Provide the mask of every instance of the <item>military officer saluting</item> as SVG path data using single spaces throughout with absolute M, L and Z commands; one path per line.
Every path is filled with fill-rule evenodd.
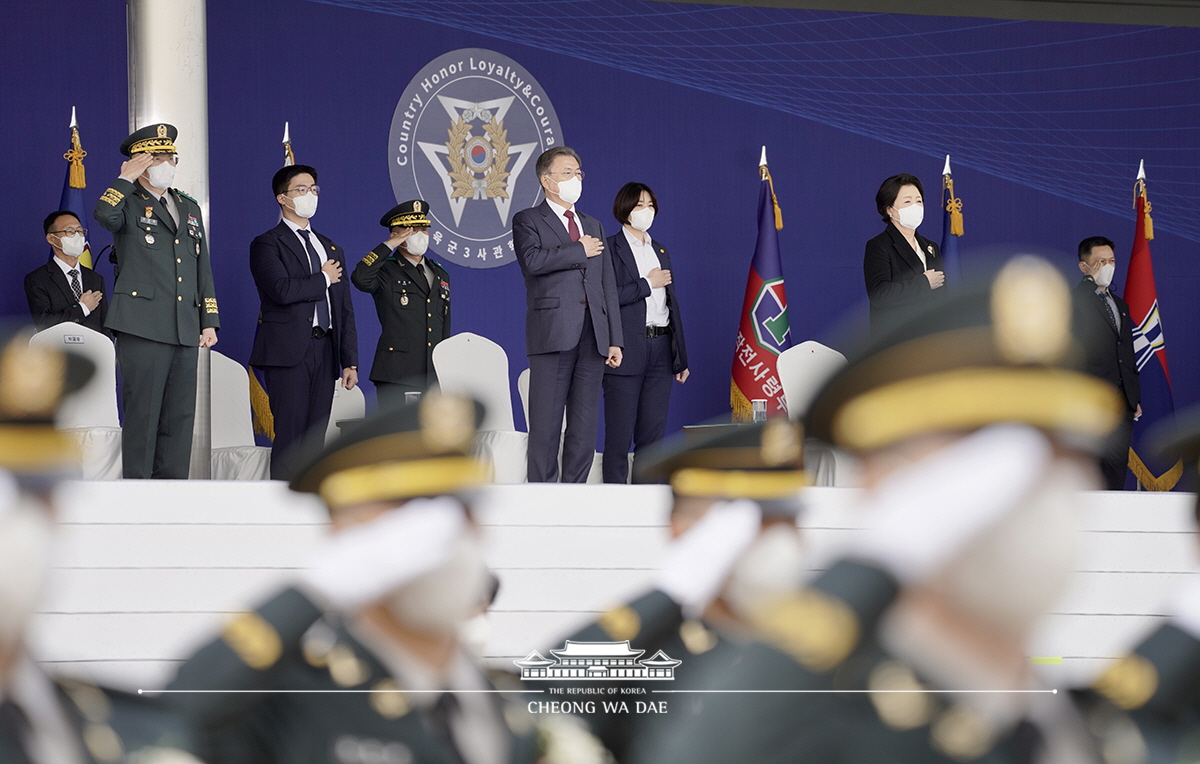
M 437 381 L 432 359 L 433 347 L 450 336 L 450 298 L 449 275 L 443 267 L 428 257 L 429 205 L 423 200 L 412 200 L 395 206 L 381 218 L 380 224 L 389 229 L 391 235 L 358 263 L 351 276 L 352 285 L 373 296 L 382 330 L 369 377 L 375 383 L 381 409 L 403 402 L 405 392 L 426 390 Z
M 28 638 L 33 615 L 43 603 L 42 592 L 57 546 L 55 488 L 59 480 L 78 473 L 78 450 L 70 437 L 54 428 L 54 416 L 64 396 L 86 384 L 95 366 L 82 357 L 28 344 L 28 336 L 18 335 L 0 342 L 0 497 L 0 762 L 7 764 L 122 764 L 128 762 L 200 763 L 186 752 L 192 735 L 182 720 L 159 702 L 143 696 L 101 688 L 80 679 L 56 678 L 48 675 L 29 652 Z
M 431 394 L 420 402 L 364 421 L 314 456 L 291 484 L 293 490 L 318 494 L 329 508 L 333 534 L 297 582 L 256 610 L 233 618 L 216 641 L 203 648 L 180 669 L 171 689 L 217 691 L 171 695 L 207 735 L 210 762 L 366 764 L 370 762 L 451 762 L 465 764 L 523 764 L 537 758 L 533 716 L 498 696 L 461 645 L 459 628 L 477 614 L 490 585 L 476 530 L 463 501 L 452 494 L 478 486 L 487 476 L 483 463 L 467 455 L 482 408 L 465 399 Z M 220 690 L 281 691 L 222 695 Z
M 188 478 L 195 404 L 198 348 L 216 345 L 219 316 L 209 257 L 209 249 L 200 205 L 191 197 L 171 187 L 178 162 L 176 146 L 177 128 L 166 123 L 140 128 L 123 141 L 120 150 L 129 159 L 122 164 L 119 177 L 100 197 L 93 215 L 113 236 L 118 268 L 105 326 L 115 334 L 117 360 L 122 371 L 124 419 L 121 435 L 124 478 Z

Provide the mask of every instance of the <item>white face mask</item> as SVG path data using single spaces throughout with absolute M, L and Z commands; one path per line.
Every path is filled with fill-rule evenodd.
M 655 209 L 650 207 L 640 209 L 636 209 L 631 212 L 629 216 L 629 223 L 633 228 L 644 232 L 649 230 L 653 223 L 655 215 Z
M 15 504 L 0 510 L 0 650 L 10 648 L 20 641 L 25 629 L 39 602 L 44 582 L 49 569 L 54 526 L 46 513 L 34 500 L 28 498 L 14 499 Z
M 315 214 L 318 204 L 318 197 L 310 192 L 305 194 L 292 198 L 293 210 L 296 215 L 305 219 L 311 218 Z
M 472 534 L 463 534 L 455 542 L 449 558 L 443 564 L 398 587 L 386 601 L 388 610 L 404 625 L 417 631 L 444 636 L 456 635 L 463 624 L 482 609 L 489 581 L 479 540 Z
M 82 234 L 76 234 L 69 236 L 60 236 L 59 241 L 62 252 L 67 256 L 77 258 L 84 252 L 86 245 L 86 240 Z
M 582 190 L 582 180 L 577 177 L 573 177 L 567 180 L 557 182 L 558 188 L 558 195 L 562 201 L 569 205 L 576 203 L 581 196 Z
M 1099 287 L 1107 287 L 1111 285 L 1115 272 L 1115 264 L 1106 264 L 1101 266 L 1098 272 L 1093 275 L 1094 283 Z
M 174 178 L 176 166 L 169 162 L 165 162 L 152 166 L 147 170 L 147 174 L 150 185 L 156 188 L 165 189 L 170 188 Z
M 923 205 L 917 204 L 914 204 L 897 210 L 897 215 L 899 224 L 907 228 L 914 229 L 918 228 L 923 221 L 924 209 Z
M 736 563 L 722 591 L 722 597 L 738 617 L 747 620 L 764 608 L 770 608 L 779 597 L 797 590 L 804 568 L 804 550 L 795 528 L 782 524 L 774 524 L 763 531 L 745 551 Z
M 415 257 L 424 255 L 428 248 L 429 237 L 426 233 L 418 232 L 411 235 L 404 243 L 406 249 L 409 254 Z

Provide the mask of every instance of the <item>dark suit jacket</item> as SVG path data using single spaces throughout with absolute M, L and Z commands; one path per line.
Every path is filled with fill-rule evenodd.
M 605 373 L 630 376 L 641 374 L 644 369 L 647 355 L 646 322 L 646 298 L 652 293 L 648 282 L 640 276 L 635 257 L 623 230 L 607 238 L 606 251 L 611 254 L 615 276 L 624 340 L 622 364 L 617 368 L 605 367 Z M 667 302 L 671 327 L 672 371 L 677 374 L 688 368 L 683 323 L 673 283 L 666 286 Z M 651 243 L 658 257 L 660 267 L 665 270 L 672 270 L 668 252 L 662 244 L 652 238 Z
M 1095 292 L 1096 284 L 1086 276 L 1073 291 L 1074 313 L 1074 332 L 1085 353 L 1085 371 L 1110 383 L 1122 393 L 1131 412 L 1140 404 L 1140 381 L 1133 347 L 1132 322 L 1127 303 L 1110 290 L 1120 317 L 1120 333 L 1114 329 L 1101 299 Z
M 889 223 L 884 231 L 866 243 L 863 266 L 866 290 L 869 298 L 872 334 L 878 337 L 912 313 L 917 311 L 932 299 L 940 299 L 939 290 L 933 290 L 923 274 L 926 269 L 944 270 L 939 246 L 918 233 L 916 238 L 925 254 L 927 266 L 923 266 L 920 259 L 895 226 Z
M 325 298 L 326 282 L 322 272 L 312 273 L 308 257 L 300 238 L 281 220 L 277 226 L 255 238 L 250 247 L 250 268 L 260 297 L 261 307 L 249 364 L 258 367 L 289 367 L 299 363 L 311 338 L 313 312 L 317 301 Z M 313 231 L 324 247 L 327 257 L 343 265 L 343 278 L 329 288 L 333 347 L 338 369 L 357 365 L 357 338 L 343 250 L 326 237 Z
M 98 306 L 85 317 L 83 311 L 68 282 L 67 278 L 52 257 L 50 261 L 26 275 L 24 281 L 24 288 L 33 322 L 39 331 L 64 322 L 74 322 L 107 335 L 104 323 L 108 308 L 107 294 L 100 302 Z M 105 292 L 103 276 L 80 264 L 82 290 Z
M 450 336 L 450 276 L 441 265 L 427 257 L 425 262 L 432 268 L 435 278 L 432 286 L 402 254 L 390 260 L 391 250 L 382 243 L 357 264 L 351 276 L 351 281 L 355 287 L 373 296 L 382 331 L 377 344 L 370 375 L 371 381 L 399 383 L 423 377 L 431 384 L 436 381 L 432 358 L 433 347 Z
M 572 242 L 564 226 L 547 201 L 535 207 L 520 211 L 513 217 L 513 242 L 527 290 L 526 346 L 528 355 L 569 350 L 579 344 L 586 304 L 591 313 L 597 351 L 606 357 L 610 346 L 624 346 L 617 293 L 610 254 L 607 250 L 597 257 L 587 258 L 581 242 Z M 603 230 L 599 221 L 576 210 L 582 234 L 604 239 Z

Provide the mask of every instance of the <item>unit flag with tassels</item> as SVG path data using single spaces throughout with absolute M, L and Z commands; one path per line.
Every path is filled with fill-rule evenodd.
M 941 245 L 941 252 L 946 286 L 951 289 L 961 284 L 961 268 L 958 247 L 958 238 L 964 234 L 962 208 L 962 201 L 955 196 L 953 180 L 950 163 L 950 155 L 947 154 L 943 171 L 942 190 L 943 226 Z
M 84 199 L 84 190 L 86 186 L 86 178 L 83 160 L 87 153 L 82 149 L 76 117 L 75 107 L 73 107 L 70 127 L 71 133 L 71 148 L 62 156 L 68 163 L 66 176 L 59 204 L 59 210 L 69 210 L 77 216 L 84 228 L 89 217 L 85 213 L 87 206 Z M 87 243 L 83 252 L 78 259 L 80 264 L 88 268 L 93 268 L 93 260 L 90 243 Z

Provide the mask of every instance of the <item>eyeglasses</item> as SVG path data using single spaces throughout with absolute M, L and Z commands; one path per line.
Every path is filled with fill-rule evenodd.
M 581 169 L 574 171 L 561 171 L 557 173 L 547 173 L 548 176 L 556 180 L 568 180 L 574 177 L 578 177 L 580 180 L 584 179 L 584 173 Z
M 178 165 L 178 155 L 173 155 L 159 154 L 157 155 L 152 155 L 152 164 L 169 163 L 173 165 Z
M 85 228 L 80 228 L 71 228 L 58 231 L 50 231 L 49 233 L 60 236 L 72 236 L 77 234 L 81 234 L 86 238 L 89 231 Z
M 300 195 L 304 195 L 310 193 L 314 195 L 319 195 L 320 191 L 320 185 L 314 185 L 310 186 L 306 185 L 301 185 L 284 192 L 284 195 L 291 197 L 293 194 Z

